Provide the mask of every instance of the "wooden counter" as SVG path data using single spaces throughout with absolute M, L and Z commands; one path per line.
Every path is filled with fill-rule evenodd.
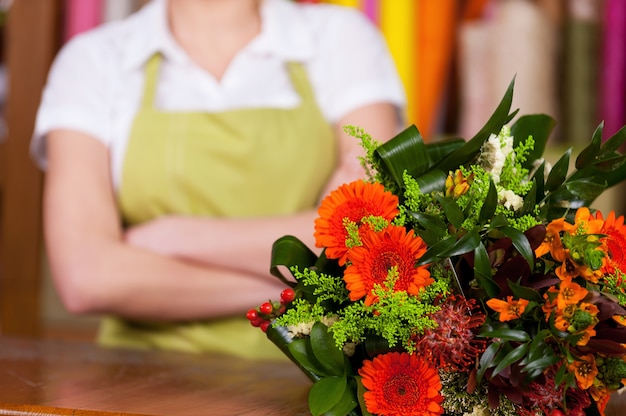
M 36 415 L 40 416 L 61 415 L 89 416 L 134 415 L 171 416 L 266 416 L 291 416 L 308 415 L 307 396 L 311 383 L 292 363 L 253 362 L 220 355 L 196 355 L 168 352 L 145 352 L 126 350 L 103 349 L 92 344 L 73 341 L 33 340 L 0 337 L 0 415 L 23 416 Z M 626 416 L 626 395 L 614 394 L 608 407 L 605 416 Z
M 0 337 L 0 415 L 75 415 L 79 416 L 130 415 L 198 416 L 209 415 L 260 415 L 285 416 L 308 415 L 307 396 L 311 383 L 292 363 L 258 363 L 219 355 L 202 356 L 168 352 L 146 352 L 103 349 L 88 343 L 30 340 Z

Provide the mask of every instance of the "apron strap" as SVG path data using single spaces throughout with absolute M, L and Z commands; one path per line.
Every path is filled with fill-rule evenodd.
M 147 62 L 145 68 L 145 75 L 143 95 L 141 103 L 141 109 L 152 109 L 154 105 L 156 93 L 156 89 L 161 58 L 160 54 L 156 52 Z

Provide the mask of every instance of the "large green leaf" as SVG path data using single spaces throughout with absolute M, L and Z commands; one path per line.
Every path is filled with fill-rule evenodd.
M 321 364 L 324 368 L 327 374 L 338 376 L 345 373 L 344 360 L 345 362 L 343 351 L 337 347 L 334 338 L 328 331 L 326 325 L 320 322 L 316 322 L 313 326 L 310 333 L 310 339 L 311 349 L 315 357 Z
M 398 186 L 403 187 L 403 174 L 406 170 L 412 177 L 416 178 L 422 175 L 428 171 L 430 166 L 429 156 L 421 135 L 415 125 L 411 125 L 393 138 L 380 146 L 374 152 L 381 161 L 381 169 L 390 177 L 395 181 Z
M 316 375 L 316 378 L 320 378 L 320 376 L 328 376 L 333 375 L 326 370 L 326 368 L 315 357 L 311 348 L 310 341 L 308 338 L 303 338 L 299 339 L 294 339 L 288 346 L 288 350 L 295 361 L 306 370 Z
M 514 147 L 518 145 L 521 141 L 525 141 L 531 135 L 535 143 L 533 150 L 531 151 L 523 165 L 524 168 L 530 169 L 535 161 L 542 158 L 545 148 L 556 122 L 553 118 L 545 114 L 522 115 L 511 127 L 511 133 L 514 138 Z
M 460 255 L 471 252 L 477 248 L 481 243 L 480 235 L 475 231 L 470 231 L 461 237 L 449 250 L 445 251 L 441 254 L 441 257 L 451 257 Z
M 321 364 L 311 362 L 308 357 L 302 357 L 301 353 L 307 354 L 307 342 L 303 339 L 294 339 L 285 327 L 273 324 L 268 327 L 266 334 L 267 338 L 271 341 L 289 358 L 296 364 L 306 376 L 313 381 L 317 381 L 320 377 L 320 371 L 323 371 Z M 294 351 L 297 351 L 298 359 L 293 355 L 289 345 L 295 342 L 301 345 L 293 347 Z M 304 362 L 299 361 L 304 359 Z
M 465 164 L 473 159 L 479 152 L 484 142 L 489 138 L 491 134 L 498 134 L 506 123 L 511 120 L 514 114 L 509 114 L 512 101 L 514 85 L 514 80 L 512 80 L 499 104 L 490 118 L 480 131 L 471 139 L 435 165 L 439 169 L 445 172 L 453 170 L 460 166 Z
M 351 412 L 356 409 L 358 405 L 358 400 L 356 396 L 356 383 L 350 383 L 351 379 L 348 379 L 348 385 L 344 392 L 342 396 L 339 400 L 331 409 L 324 413 L 324 416 L 351 416 L 356 415 Z M 361 413 L 359 416 L 363 416 Z
M 430 143 L 426 143 L 426 148 L 431 162 L 431 166 L 436 164 L 446 157 L 450 154 L 457 149 L 461 147 L 465 144 L 465 140 L 461 138 L 455 138 L 438 142 Z
M 326 413 L 339 403 L 343 396 L 348 384 L 346 375 L 341 376 L 332 376 L 323 378 L 314 383 L 309 392 L 308 401 L 310 411 L 315 416 L 322 415 Z
M 272 247 L 271 257 L 270 272 L 272 275 L 278 278 L 287 285 L 294 286 L 293 282 L 284 277 L 278 266 L 284 266 L 288 268 L 296 267 L 302 270 L 313 265 L 319 257 L 301 241 L 297 238 L 293 236 L 288 235 L 282 237 L 275 241 Z
M 433 169 L 428 172 L 416 178 L 415 179 L 422 193 L 427 194 L 436 191 L 441 191 L 445 190 L 445 183 L 447 178 L 447 174 L 442 171 L 438 169 Z

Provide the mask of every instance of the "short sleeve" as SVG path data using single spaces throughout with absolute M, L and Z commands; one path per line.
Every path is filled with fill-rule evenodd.
M 314 30 L 318 35 L 317 49 L 319 58 L 316 62 L 312 77 L 318 92 L 318 100 L 327 118 L 333 122 L 361 106 L 377 102 L 388 102 L 403 110 L 406 105 L 405 92 L 396 67 L 382 33 L 365 15 L 356 10 L 346 8 L 332 7 L 324 20 L 317 23 Z
M 32 157 L 43 170 L 46 166 L 46 145 L 45 136 L 51 131 L 57 129 L 67 129 L 83 132 L 108 145 L 110 123 L 106 122 L 110 111 L 111 76 L 107 72 L 110 68 L 110 63 L 107 63 L 107 49 L 99 39 L 88 33 L 76 37 L 66 44 L 57 55 L 49 71 L 47 81 L 42 94 L 30 148 Z

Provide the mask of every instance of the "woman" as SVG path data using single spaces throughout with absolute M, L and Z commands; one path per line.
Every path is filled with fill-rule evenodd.
M 294 234 L 312 245 L 312 226 L 318 199 L 340 184 L 363 175 L 356 156 L 361 151 L 357 140 L 342 133 L 342 125 L 358 125 L 381 142 L 391 137 L 400 129 L 399 115 L 404 102 L 402 87 L 380 34 L 358 12 L 334 6 L 300 5 L 284 0 L 155 0 L 124 21 L 109 24 L 77 37 L 63 48 L 52 67 L 39 111 L 32 150 L 46 172 L 44 199 L 45 238 L 52 275 L 63 303 L 71 313 L 114 315 L 103 322 L 99 339 L 104 345 L 201 351 L 220 351 L 253 358 L 272 358 L 281 355 L 260 332 L 250 327 L 243 314 L 262 299 L 276 298 L 284 287 L 267 272 L 272 241 L 285 234 Z

